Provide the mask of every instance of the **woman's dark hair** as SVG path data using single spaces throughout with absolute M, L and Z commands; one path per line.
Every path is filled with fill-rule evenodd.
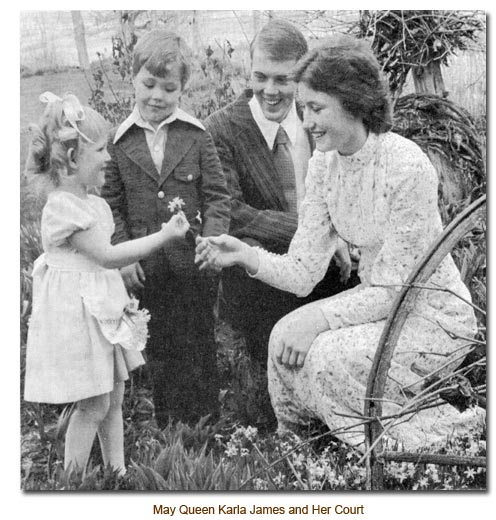
M 296 65 L 292 75 L 295 81 L 302 82 L 312 89 L 338 98 L 344 109 L 354 116 L 362 119 L 365 126 L 369 131 L 378 134 L 387 132 L 392 126 L 392 106 L 387 84 L 383 77 L 379 64 L 371 49 L 365 42 L 346 36 L 339 36 L 330 39 L 304 56 Z

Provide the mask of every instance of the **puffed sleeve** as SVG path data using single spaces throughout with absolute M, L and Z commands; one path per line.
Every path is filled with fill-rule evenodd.
M 44 208 L 42 216 L 42 227 L 47 240 L 52 244 L 58 246 L 62 245 L 74 232 L 88 229 L 97 223 L 96 217 L 91 212 L 91 210 L 87 202 L 67 192 L 60 192 L 51 194 Z
M 437 175 L 428 158 L 412 143 L 407 142 L 402 153 L 395 154 L 396 158 L 390 162 L 386 177 L 386 193 L 388 205 L 388 224 L 384 234 L 384 242 L 372 265 L 369 286 L 362 286 L 361 290 L 347 293 L 332 299 L 323 300 L 320 306 L 332 330 L 339 328 L 385 319 L 388 315 L 397 292 L 401 289 L 415 265 L 425 253 L 441 228 L 437 205 Z
M 294 293 L 299 296 L 305 296 L 311 293 L 316 284 L 323 279 L 336 248 L 337 242 L 337 236 L 333 229 L 326 200 L 326 189 L 325 178 L 327 169 L 324 154 L 316 151 L 309 163 L 309 168 L 305 183 L 306 193 L 299 212 L 298 227 L 289 247 L 288 253 L 284 255 L 277 255 L 258 248 L 257 252 L 259 257 L 259 271 L 253 276 L 279 289 Z

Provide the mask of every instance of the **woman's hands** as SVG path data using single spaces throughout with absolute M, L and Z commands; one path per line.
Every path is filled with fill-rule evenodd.
M 272 341 L 272 350 L 278 363 L 282 364 L 289 368 L 301 368 L 304 364 L 306 357 L 311 346 L 318 335 L 330 328 L 325 317 L 320 309 L 314 305 L 310 304 L 295 310 L 284 317 L 276 324 L 272 332 L 271 343 Z
M 345 283 L 350 279 L 352 264 L 348 244 L 342 239 L 339 236 L 338 239 L 336 249 L 334 256 L 337 265 L 340 271 L 340 282 Z
M 254 274 L 257 272 L 259 263 L 258 256 L 255 250 L 247 244 L 236 238 L 228 235 L 223 234 L 218 237 L 197 237 L 196 244 L 197 242 L 196 251 L 195 262 L 201 270 L 208 268 L 216 270 L 235 265 L 239 265 L 247 269 L 250 274 Z

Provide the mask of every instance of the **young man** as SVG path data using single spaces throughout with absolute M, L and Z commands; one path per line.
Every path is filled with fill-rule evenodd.
M 246 91 L 233 103 L 211 115 L 206 121 L 206 127 L 213 137 L 232 197 L 230 234 L 252 245 L 259 245 L 272 252 L 282 254 L 286 252 L 297 227 L 298 208 L 304 196 L 304 180 L 314 144 L 304 129 L 295 101 L 296 84 L 290 79 L 291 69 L 307 51 L 307 44 L 301 32 L 288 22 L 277 19 L 269 22 L 258 32 L 251 44 L 251 89 Z M 244 334 L 250 356 L 261 363 L 266 364 L 268 339 L 273 326 L 284 315 L 307 302 L 337 293 L 351 286 L 341 283 L 339 268 L 333 263 L 324 279 L 309 297 L 303 299 L 270 287 L 249 277 L 244 271 L 237 267 L 224 270 L 222 276 L 222 315 L 236 329 Z

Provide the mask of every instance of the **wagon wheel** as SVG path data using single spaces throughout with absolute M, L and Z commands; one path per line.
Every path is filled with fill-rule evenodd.
M 486 207 L 486 194 L 473 203 L 450 223 L 424 256 L 411 273 L 405 285 L 396 297 L 382 333 L 369 375 L 365 398 L 364 415 L 373 419 L 365 424 L 365 433 L 367 457 L 367 489 L 383 489 L 383 462 L 377 459 L 382 450 L 382 442 L 381 438 L 382 426 L 379 419 L 382 413 L 382 404 L 388 373 L 395 348 L 403 326 L 408 315 L 408 311 L 422 289 L 419 285 L 426 283 L 444 258 L 464 235 L 474 228 Z M 485 466 L 485 457 L 471 457 L 467 464 Z M 419 460 L 420 454 L 414 455 L 409 458 L 401 457 L 399 453 L 395 460 Z M 442 455 L 432 456 L 432 463 L 442 463 Z M 451 464 L 462 464 L 464 457 L 458 457 L 456 461 L 451 457 Z

